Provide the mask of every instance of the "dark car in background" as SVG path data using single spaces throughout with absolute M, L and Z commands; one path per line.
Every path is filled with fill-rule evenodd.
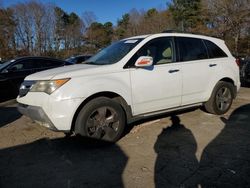
M 240 62 L 240 77 L 242 85 L 245 86 L 250 84 L 250 58 L 244 58 L 246 59 L 241 59 Z
M 76 55 L 78 56 L 73 56 L 66 59 L 66 61 L 67 61 L 73 64 L 78 64 L 83 62 L 90 58 L 92 55 Z
M 25 77 L 33 73 L 53 68 L 68 65 L 72 65 L 69 62 L 57 59 L 45 57 L 29 56 L 31 57 L 22 57 L 11 60 L 6 62 L 2 64 L 0 64 L 0 102 L 4 101 L 8 99 L 14 98 L 18 95 L 19 89 L 19 88 Z

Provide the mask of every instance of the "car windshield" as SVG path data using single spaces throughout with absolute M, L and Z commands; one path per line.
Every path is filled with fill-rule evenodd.
M 105 65 L 109 64 L 113 64 L 119 61 L 129 52 L 143 39 L 141 38 L 137 38 L 139 39 L 132 39 L 122 40 L 112 44 L 109 46 L 105 48 L 95 55 L 93 56 L 85 62 L 86 64 Z

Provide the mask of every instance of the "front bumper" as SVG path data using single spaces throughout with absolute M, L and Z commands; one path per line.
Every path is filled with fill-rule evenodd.
M 28 117 L 29 117 L 37 123 L 54 131 L 58 131 L 57 129 L 47 115 L 41 107 L 26 105 L 19 103 L 18 106 L 18 111 L 22 114 Z

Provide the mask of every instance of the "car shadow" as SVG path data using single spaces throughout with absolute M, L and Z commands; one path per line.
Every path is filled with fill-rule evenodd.
M 169 117 L 173 115 L 179 115 L 187 113 L 194 111 L 198 109 L 202 109 L 201 110 L 203 109 L 199 107 L 193 107 L 186 109 L 177 111 L 164 113 L 156 115 L 148 116 L 144 116 L 146 117 L 140 118 L 135 120 L 130 123 L 126 124 L 128 125 L 126 126 L 122 136 L 124 136 L 128 134 L 129 134 L 130 131 L 135 127 L 139 125 L 147 122 L 156 120 Z
M 18 119 L 22 116 L 18 111 L 16 107 L 1 107 L 0 105 L 0 128 Z
M 0 150 L 0 187 L 59 187 L 63 188 L 80 187 L 123 187 L 122 174 L 127 162 L 128 158 L 119 146 L 115 144 L 105 143 L 93 140 L 75 136 L 76 137 L 53 139 L 54 140 L 45 139 L 41 139 L 29 144 L 14 147 Z
M 233 112 L 228 119 L 221 117 L 221 119 L 225 124 L 224 128 L 217 137 L 216 137 L 207 145 L 202 154 L 199 169 L 196 174 L 193 178 L 197 179 L 200 183 L 201 187 L 250 187 L 250 124 L 250 104 L 242 106 L 235 110 Z
M 250 104 L 246 104 L 233 111 L 233 112 L 228 119 L 221 117 L 221 121 L 225 122 L 225 126 L 221 131 L 205 148 L 202 153 L 200 161 L 197 160 L 195 153 L 197 148 L 196 141 L 191 131 L 181 124 L 180 123 L 180 119 L 176 116 L 172 116 L 172 125 L 164 129 L 159 135 L 154 147 L 157 157 L 155 165 L 155 183 L 156 187 L 200 187 L 204 188 L 211 187 L 250 187 L 250 116 Z

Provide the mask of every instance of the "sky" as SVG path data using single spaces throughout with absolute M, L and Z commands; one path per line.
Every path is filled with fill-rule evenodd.
M 93 11 L 97 18 L 98 23 L 99 22 L 104 23 L 110 21 L 114 24 L 116 24 L 117 20 L 122 17 L 123 14 L 128 13 L 131 9 L 135 8 L 138 10 L 147 10 L 151 8 L 164 9 L 166 8 L 166 4 L 171 0 L 43 0 L 39 2 L 50 3 L 52 3 L 61 8 L 68 13 L 73 12 L 77 14 L 81 17 L 82 13 L 86 11 Z M 0 0 L 2 3 L 3 7 L 8 7 L 20 2 L 25 2 L 29 0 Z

